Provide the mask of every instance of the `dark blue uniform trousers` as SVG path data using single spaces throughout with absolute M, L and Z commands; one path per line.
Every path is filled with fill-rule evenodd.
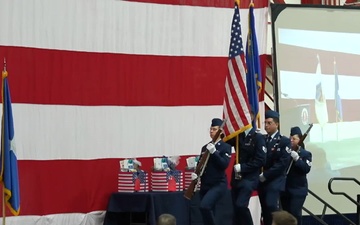
M 205 225 L 216 225 L 215 222 L 215 218 L 214 216 L 216 203 L 223 197 L 226 192 L 227 188 L 227 184 L 222 182 L 215 186 L 214 186 L 207 190 L 200 190 L 200 200 L 201 198 L 200 207 L 200 211 L 202 215 L 203 223 Z
M 261 205 L 264 225 L 271 225 L 272 223 L 272 212 L 279 210 L 280 191 L 279 185 L 274 185 L 270 183 L 271 184 L 261 184 L 259 187 L 259 198 Z M 275 181 L 271 181 L 274 182 L 278 182 L 276 179 Z
M 305 201 L 306 197 L 307 196 L 295 195 L 287 194 L 283 194 L 281 197 L 281 203 L 282 209 L 287 211 L 293 215 L 297 220 L 299 222 L 296 224 L 301 225 L 302 223 L 302 207 Z
M 252 189 L 253 183 L 255 181 L 251 181 L 243 179 L 240 182 L 237 186 L 232 188 L 231 190 L 233 205 L 234 212 L 233 215 L 233 225 L 253 225 L 253 222 L 252 217 L 250 211 L 248 207 L 250 198 L 251 198 L 253 187 Z

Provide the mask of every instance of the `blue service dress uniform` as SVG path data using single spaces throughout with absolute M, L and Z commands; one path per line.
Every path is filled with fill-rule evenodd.
M 282 209 L 287 211 L 297 218 L 297 222 L 298 220 L 298 225 L 302 225 L 302 208 L 308 193 L 308 183 L 306 175 L 308 174 L 311 168 L 312 158 L 312 153 L 302 148 L 299 148 L 298 153 L 300 158 L 296 161 L 293 161 L 286 179 L 285 191 L 281 195 L 281 203 Z
M 265 140 L 263 134 L 257 133 L 255 128 L 252 128 L 246 136 L 245 131 L 239 135 L 239 159 L 241 179 L 235 179 L 235 173 L 233 168 L 231 180 L 231 190 L 233 206 L 233 225 L 252 225 L 253 223 L 252 217 L 250 211 L 248 207 L 251 196 L 253 191 L 257 189 L 258 184 L 259 180 L 259 174 L 262 166 L 264 166 L 266 158 L 266 153 Z M 236 147 L 236 138 L 234 138 L 230 140 L 227 142 L 235 147 Z
M 267 154 L 266 163 L 263 169 L 263 176 L 267 179 L 263 182 L 260 182 L 258 190 L 259 194 L 259 198 L 261 205 L 264 225 L 272 225 L 272 212 L 279 210 L 280 192 L 284 190 L 285 186 L 285 182 L 286 170 L 290 162 L 290 153 L 289 155 L 291 144 L 290 139 L 281 135 L 278 131 L 273 137 L 267 136 L 266 137 Z
M 202 215 L 203 223 L 205 225 L 215 225 L 214 211 L 217 201 L 221 199 L 227 190 L 227 183 L 226 170 L 229 164 L 231 156 L 231 146 L 221 140 L 215 144 L 216 151 L 212 154 L 210 154 L 206 167 L 201 177 L 200 198 L 200 211 Z M 205 144 L 202 148 L 202 153 L 208 151 Z

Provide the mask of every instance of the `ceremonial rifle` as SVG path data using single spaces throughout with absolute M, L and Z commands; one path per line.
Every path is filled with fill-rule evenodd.
M 205 151 L 200 154 L 202 154 L 195 170 L 194 173 L 196 173 L 197 177 L 197 179 L 191 181 L 191 182 L 184 195 L 185 198 L 189 200 L 191 200 L 192 197 L 199 182 L 200 178 L 202 175 L 206 167 L 210 154 L 208 150 L 205 150 Z M 220 136 L 223 128 L 226 122 L 226 120 L 225 119 L 212 139 L 211 143 L 215 144 L 215 143 Z
M 308 135 L 313 126 L 312 122 L 310 125 L 309 123 L 309 128 L 307 130 L 302 136 L 297 145 L 300 146 L 302 146 L 305 139 Z M 287 176 L 291 168 L 294 161 L 293 158 L 286 172 L 286 174 Z

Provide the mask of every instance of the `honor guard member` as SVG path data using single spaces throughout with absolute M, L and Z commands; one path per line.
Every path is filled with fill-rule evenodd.
M 264 166 L 266 158 L 266 149 L 264 136 L 260 133 L 258 133 L 255 127 L 246 130 L 234 138 L 230 139 L 227 143 L 233 146 L 239 151 L 238 156 L 238 164 L 235 163 L 232 173 L 231 182 L 231 190 L 233 206 L 233 225 L 253 225 L 252 217 L 248 205 L 253 191 L 257 189 L 258 185 L 260 169 Z M 254 121 L 254 114 L 252 109 L 251 112 L 251 120 Z M 239 143 L 236 143 L 237 139 Z M 237 144 L 238 149 L 236 147 Z
M 267 110 L 265 114 L 265 129 L 267 133 L 266 138 L 267 156 L 265 166 L 263 167 L 263 171 L 259 176 L 260 181 L 258 190 L 259 194 L 259 198 L 261 205 L 264 225 L 272 225 L 272 212 L 279 210 L 279 204 L 280 192 L 284 190 L 285 186 L 285 176 L 286 170 L 290 162 L 290 139 L 286 137 L 281 135 L 279 131 L 279 113 L 271 110 Z
M 302 133 L 300 127 L 293 127 L 290 132 L 291 148 L 292 150 L 290 154 L 292 158 L 292 161 L 288 170 L 286 181 L 285 191 L 281 195 L 281 203 L 282 209 L 287 211 L 293 215 L 297 220 L 297 224 L 300 225 L 302 224 L 302 208 L 308 193 L 308 184 L 306 175 L 308 174 L 311 168 L 312 155 L 309 151 L 305 150 L 304 145 L 300 146 L 298 145 L 300 140 L 302 137 Z
M 226 170 L 229 164 L 231 156 L 231 146 L 228 144 L 222 141 L 220 137 L 213 144 L 211 142 L 202 147 L 202 153 L 209 151 L 210 155 L 207 164 L 203 173 L 200 179 L 201 183 L 200 190 L 200 211 L 202 216 L 203 224 L 206 225 L 215 225 L 214 210 L 217 202 L 223 197 L 227 190 L 227 183 Z M 223 122 L 220 118 L 213 118 L 210 129 L 210 137 L 213 138 L 219 129 Z M 192 180 L 198 179 L 196 173 L 192 173 Z

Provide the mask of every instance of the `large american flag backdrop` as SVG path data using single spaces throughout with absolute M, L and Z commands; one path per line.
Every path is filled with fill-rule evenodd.
M 195 0 L 154 0 L 134 1 L 108 0 L 63 0 L 14 0 L 10 1 L 0 0 L 0 58 L 6 58 L 12 97 L 16 140 L 16 151 L 19 167 L 21 205 L 20 217 L 15 224 L 30 224 L 36 220 L 32 215 L 44 216 L 54 214 L 70 217 L 71 213 L 80 213 L 71 224 L 81 224 L 82 215 L 105 210 L 110 193 L 117 191 L 117 180 L 120 159 L 134 157 L 142 161 L 144 170 L 149 170 L 152 165 L 152 157 L 166 155 L 182 155 L 179 168 L 184 168 L 186 156 L 198 154 L 202 145 L 209 141 L 209 128 L 212 117 L 222 117 L 225 88 L 225 78 L 228 72 L 227 62 L 234 2 L 230 0 L 225 1 Z M 267 25 L 268 1 L 255 1 L 256 30 L 262 62 L 262 70 L 265 75 L 265 57 L 267 37 Z M 248 11 L 249 1 L 241 1 L 241 19 L 244 44 L 248 28 Z M 96 218 L 91 222 L 100 223 Z

